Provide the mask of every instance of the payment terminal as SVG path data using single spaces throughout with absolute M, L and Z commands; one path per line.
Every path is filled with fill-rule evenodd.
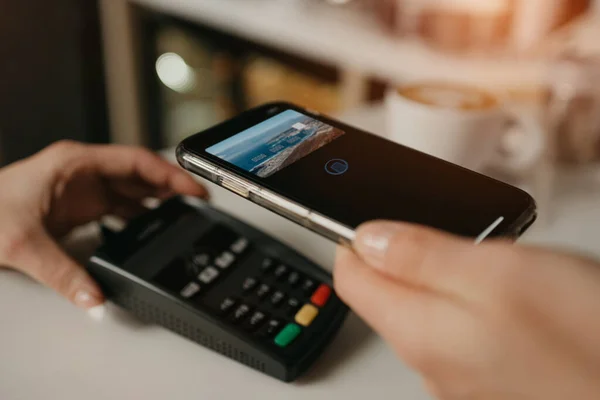
M 105 231 L 105 241 L 88 263 L 88 270 L 101 286 L 108 299 L 144 320 L 161 325 L 193 341 L 247 366 L 286 382 L 293 381 L 307 371 L 325 349 L 342 325 L 348 310 L 333 290 L 331 276 L 320 267 L 282 243 L 260 231 L 197 200 L 177 197 L 165 202 L 159 207 L 134 220 L 121 232 Z

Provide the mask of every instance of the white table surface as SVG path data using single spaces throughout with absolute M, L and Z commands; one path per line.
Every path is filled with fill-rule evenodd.
M 0 400 L 18 400 L 47 398 L 66 400 L 144 399 L 151 400 L 200 398 L 205 399 L 299 399 L 316 398 L 363 399 L 367 398 L 424 400 L 430 398 L 421 387 L 418 377 L 396 358 L 384 342 L 373 333 L 356 316 L 351 315 L 337 338 L 312 371 L 297 383 L 285 384 L 238 364 L 159 327 L 144 325 L 112 306 L 102 324 L 95 322 L 52 292 L 15 272 L 0 270 Z M 561 172 L 555 203 L 553 220 L 541 224 L 525 238 L 525 242 L 565 247 L 600 256 L 600 176 L 592 169 Z M 280 238 L 327 268 L 331 268 L 334 246 L 322 238 L 224 190 L 209 184 L 212 191 L 214 204 Z M 382 121 L 380 109 L 347 115 L 348 122 L 379 132 Z M 92 242 L 76 249 L 79 255 L 89 253 Z

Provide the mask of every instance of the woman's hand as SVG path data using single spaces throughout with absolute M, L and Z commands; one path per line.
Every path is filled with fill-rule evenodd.
M 386 222 L 368 223 L 359 228 L 354 246 L 357 254 L 340 247 L 335 270 L 335 286 L 342 298 L 390 343 L 399 356 L 421 373 L 432 394 L 442 400 L 521 400 L 600 399 L 600 266 L 583 259 L 536 249 L 523 248 L 502 242 L 491 242 L 479 245 L 425 228 Z
M 128 218 L 144 210 L 141 201 L 148 197 L 166 198 L 176 193 L 202 197 L 207 195 L 206 190 L 192 179 L 187 173 L 163 160 L 149 151 L 139 148 L 120 146 L 86 145 L 74 142 L 59 142 L 31 157 L 0 170 L 0 265 L 21 271 L 57 291 L 77 305 L 85 309 L 90 309 L 103 303 L 104 299 L 99 288 L 82 267 L 61 250 L 56 241 L 78 226 L 93 221 L 110 214 Z

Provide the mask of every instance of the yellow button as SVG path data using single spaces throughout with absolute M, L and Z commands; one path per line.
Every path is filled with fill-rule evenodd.
M 319 311 L 316 307 L 310 304 L 305 304 L 298 312 L 295 317 L 295 321 L 299 324 L 306 327 L 310 325 L 317 315 L 318 315 Z

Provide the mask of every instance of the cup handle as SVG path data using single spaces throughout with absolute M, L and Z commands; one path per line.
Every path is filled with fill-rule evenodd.
M 526 108 L 511 108 L 506 109 L 510 119 L 516 122 L 516 129 L 508 131 L 504 133 L 498 153 L 499 153 L 498 159 L 495 164 L 514 173 L 521 173 L 533 167 L 536 163 L 540 161 L 547 147 L 547 134 L 542 123 L 535 113 L 531 110 Z

